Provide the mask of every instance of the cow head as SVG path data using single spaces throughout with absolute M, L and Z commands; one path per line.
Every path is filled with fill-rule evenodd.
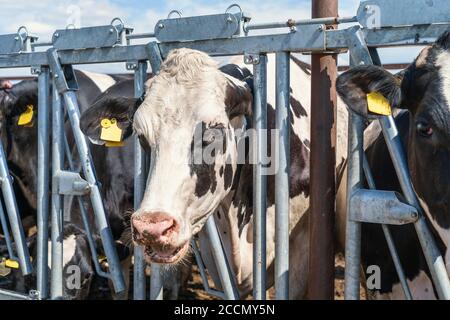
M 10 168 L 13 173 L 16 182 L 17 182 L 33 208 L 36 208 L 36 177 L 34 177 L 36 162 L 32 160 L 36 158 L 37 134 L 37 125 L 38 85 L 37 80 L 26 80 L 11 86 L 4 87 L 0 89 L 0 121 L 1 141 L 7 153 L 8 159 L 15 166 Z M 18 122 L 20 115 L 24 113 L 30 105 L 33 109 L 33 115 L 30 123 L 19 127 Z
M 409 168 L 414 188 L 424 208 L 447 247 L 450 245 L 450 99 L 450 32 L 445 32 L 435 44 L 424 49 L 412 64 L 398 75 L 394 76 L 380 67 L 372 66 L 362 66 L 356 67 L 341 75 L 338 80 L 337 85 L 338 92 L 346 103 L 354 110 L 361 114 L 367 113 L 366 93 L 378 92 L 384 95 L 390 102 L 392 106 L 409 110 L 410 114 L 410 119 L 408 141 L 408 155 Z M 447 253 L 447 262 L 450 257 Z
M 100 121 L 104 118 L 115 118 L 126 136 L 131 127 L 145 150 L 151 153 L 151 166 L 144 197 L 139 209 L 131 216 L 134 242 L 145 247 L 147 262 L 175 263 L 183 257 L 188 249 L 191 237 L 201 229 L 209 216 L 230 192 L 237 166 L 237 129 L 242 127 L 246 117 L 251 113 L 252 96 L 248 85 L 220 71 L 214 60 L 204 53 L 187 49 L 171 51 L 162 66 L 159 74 L 147 82 L 147 93 L 142 104 L 137 109 L 133 101 L 117 98 L 100 100 L 81 116 L 81 129 L 93 141 L 98 141 L 100 133 Z

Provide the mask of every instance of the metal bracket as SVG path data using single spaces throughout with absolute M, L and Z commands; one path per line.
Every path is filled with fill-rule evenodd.
M 122 23 L 119 25 L 113 25 L 114 19 L 111 25 L 92 27 L 88 27 L 77 29 L 63 29 L 55 31 L 52 39 L 53 47 L 59 50 L 65 50 L 88 49 L 112 47 L 119 44 L 126 44 L 126 34 L 132 33 L 130 28 L 125 28 Z
M 25 27 L 20 27 L 18 31 L 14 34 L 0 35 L 0 55 L 9 54 L 15 54 L 23 52 L 31 52 L 31 44 L 36 41 L 38 37 L 30 35 Z
M 184 17 L 168 19 L 163 19 L 158 21 L 155 27 L 155 35 L 158 40 L 162 42 L 178 42 L 203 40 L 220 39 L 224 39 L 239 35 L 244 21 L 244 16 L 242 12 L 236 14 L 230 13 L 190 17 Z
M 57 50 L 55 48 L 51 48 L 47 50 L 48 63 L 53 74 L 54 81 L 57 89 L 60 94 L 62 94 L 68 91 L 78 91 L 78 85 L 74 70 L 72 65 L 65 65 L 61 66 Z
M 450 4 L 448 0 L 415 0 L 403 1 L 381 0 L 362 1 L 359 7 L 357 15 L 358 21 L 364 28 L 375 29 L 386 27 L 414 25 L 427 25 L 437 23 L 444 23 L 450 21 Z
M 88 194 L 89 194 L 91 188 L 89 184 L 86 180 L 82 179 L 79 173 L 67 171 L 59 171 L 53 178 L 53 193 L 64 195 L 82 196 Z
M 138 61 L 130 61 L 126 62 L 126 70 L 131 71 L 132 71 L 136 70 L 138 65 Z
M 350 200 L 350 218 L 352 221 L 359 222 L 380 224 L 393 225 L 402 225 L 415 222 L 418 220 L 419 216 L 416 208 L 405 203 L 401 198 L 400 194 L 390 191 L 369 190 L 365 189 L 358 189 L 352 196 Z
M 245 64 L 258 65 L 260 62 L 260 54 L 258 53 L 245 53 L 244 56 L 244 62 Z

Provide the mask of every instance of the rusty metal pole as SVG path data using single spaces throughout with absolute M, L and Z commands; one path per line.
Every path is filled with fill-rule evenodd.
M 335 178 L 336 148 L 336 131 L 337 97 L 335 87 L 335 83 L 337 75 L 337 56 L 332 54 L 313 54 L 312 59 L 311 115 L 311 140 L 310 167 L 311 195 L 310 200 L 311 212 L 309 224 L 310 236 L 310 244 L 308 290 L 308 298 L 316 300 L 334 299 L 334 244 L 335 194 L 336 185 Z M 338 13 L 338 0 L 312 0 L 312 18 L 329 17 L 336 17 Z M 336 26 L 327 26 L 328 29 Z

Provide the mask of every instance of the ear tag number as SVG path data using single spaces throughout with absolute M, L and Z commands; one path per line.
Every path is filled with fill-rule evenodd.
M 392 114 L 391 109 L 391 107 L 389 101 L 381 94 L 377 92 L 374 92 L 367 94 L 367 97 L 368 111 L 374 114 L 388 116 Z
M 28 105 L 26 111 L 24 112 L 19 116 L 18 123 L 19 126 L 32 127 L 33 125 L 34 106 L 32 105 Z
M 101 127 L 102 127 L 100 139 L 106 142 L 107 146 L 110 145 L 110 147 L 113 143 L 115 147 L 117 144 L 122 142 L 122 129 L 119 128 L 116 119 L 103 119 L 101 122 Z

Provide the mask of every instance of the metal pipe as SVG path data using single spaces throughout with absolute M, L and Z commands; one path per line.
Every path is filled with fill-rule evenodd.
M 89 223 L 88 215 L 86 211 L 82 197 L 78 195 L 77 199 L 80 210 L 81 215 L 84 229 L 86 233 L 88 242 L 89 248 L 91 252 L 92 259 L 96 273 L 100 276 L 106 278 L 110 278 L 109 274 L 103 271 L 100 265 L 98 258 L 98 254 L 96 249 L 96 245 L 92 235 L 93 234 Z M 64 140 L 64 144 L 65 152 L 69 167 L 70 170 L 74 172 L 80 172 L 81 168 L 78 166 L 76 169 L 73 161 L 71 152 L 69 144 L 65 132 L 63 132 Z
M 289 206 L 289 183 L 290 161 L 290 60 L 290 56 L 289 52 L 278 52 L 276 55 L 276 128 L 279 134 L 277 160 L 277 171 L 275 177 L 275 288 L 277 300 L 287 300 L 289 297 L 289 215 L 290 211 Z
M 361 222 L 351 221 L 350 214 L 350 200 L 354 193 L 363 186 L 363 174 L 362 170 L 363 160 L 363 143 L 364 119 L 355 113 L 349 112 L 348 157 L 347 188 L 347 210 L 345 256 L 346 263 L 345 272 L 345 300 L 359 300 L 360 296 L 360 274 L 361 252 Z
M 134 209 L 137 210 L 141 204 L 145 189 L 146 183 L 146 164 L 145 153 L 141 146 L 138 138 L 134 136 Z M 143 247 L 134 245 L 134 254 L 133 293 L 134 291 L 133 300 L 145 300 L 146 296 L 146 285 L 145 268 L 146 264 L 144 260 L 144 251 Z M 145 83 L 147 71 L 147 62 L 141 62 L 138 63 L 135 73 L 134 83 L 135 97 L 139 98 L 145 93 Z
M 58 185 L 52 185 L 52 193 L 51 200 L 52 200 L 51 221 L 51 298 L 56 299 L 63 296 L 63 242 L 64 238 L 63 229 L 63 214 L 62 197 L 58 192 Z M 64 116 L 61 102 L 61 98 L 56 88 L 56 84 L 53 84 L 52 101 L 52 124 L 53 128 L 52 133 L 52 176 L 56 177 L 62 169 L 64 164 Z
M 109 267 L 112 282 L 116 293 L 126 290 L 126 285 L 124 279 L 120 262 L 115 248 L 115 244 L 106 214 L 104 209 L 100 191 L 97 181 L 93 165 L 93 161 L 85 138 L 80 128 L 80 119 L 78 105 L 76 95 L 74 91 L 65 91 L 63 95 L 66 108 L 70 121 L 82 165 L 85 178 L 90 186 L 90 198 L 92 205 L 97 227 L 99 231 L 101 239 Z
M 10 229 L 11 227 L 12 239 L 9 232 L 7 222 L 3 221 L 5 217 L 2 205 L 0 202 L 1 209 L 0 216 L 3 216 L 2 220 L 2 224 L 10 258 L 18 260 L 23 275 L 29 275 L 33 270 L 26 241 L 24 232 L 14 193 L 13 187 L 7 164 L 6 155 L 2 145 L 0 145 L 0 172 L 1 182 L 0 184 L 6 211 L 8 216 L 9 223 Z M 12 247 L 12 240 L 13 238 L 16 245 L 17 257 L 14 254 Z
M 253 297 L 257 300 L 266 300 L 266 232 L 267 190 L 267 173 L 264 172 L 265 166 L 264 160 L 267 155 L 267 59 L 266 55 L 259 55 L 259 63 L 254 65 L 254 125 L 256 130 L 257 138 L 255 142 L 256 154 L 256 163 L 253 174 L 254 184 L 255 189 L 253 195 L 253 213 L 254 225 L 253 229 L 254 235 L 253 262 Z
M 379 119 L 384 137 L 390 154 L 404 195 L 408 203 L 416 208 L 420 214 L 420 217 L 414 225 L 426 259 L 438 295 L 440 299 L 450 300 L 450 280 L 447 273 L 444 261 L 435 243 L 434 238 L 428 227 L 421 207 L 418 200 L 411 181 L 408 169 L 408 164 L 404 154 L 399 134 L 395 124 L 395 119 L 391 116 L 387 116 Z
M 217 269 L 225 295 L 226 300 L 235 300 L 239 299 L 239 294 L 235 286 L 231 272 L 229 269 L 227 259 L 224 250 L 222 249 L 222 245 L 218 231 L 215 224 L 214 217 L 210 216 L 207 221 L 204 228 L 209 241 L 210 242 L 211 250 Z
M 153 38 L 155 37 L 155 33 L 151 32 L 147 33 L 145 33 L 133 34 L 127 35 L 126 38 L 128 40 L 140 39 Z
M 402 287 L 404 293 L 407 300 L 413 300 L 407 281 L 406 276 L 399 257 L 388 225 L 382 224 L 382 229 L 391 255 Z M 369 188 L 375 190 L 376 186 L 365 152 L 363 158 L 363 166 L 364 172 Z
M 163 279 L 162 274 L 163 270 L 161 265 L 156 263 L 152 263 L 151 265 L 151 269 L 150 290 L 150 300 L 163 300 Z
M 335 86 L 337 75 L 337 54 L 313 54 L 311 58 L 311 138 L 310 161 L 310 205 L 309 228 L 309 240 L 310 244 L 309 257 L 308 290 L 308 298 L 312 300 L 334 300 L 334 235 L 336 184 L 335 170 L 336 166 L 336 148 L 337 96 Z M 320 0 L 312 2 L 312 17 L 326 20 L 325 16 L 338 16 L 338 0 Z M 328 24 L 336 24 L 337 21 L 329 21 Z
M 356 22 L 358 21 L 356 16 L 350 17 L 340 17 L 333 16 L 329 17 L 324 17 L 309 19 L 302 19 L 296 20 L 292 19 L 282 22 L 255 23 L 251 23 L 244 28 L 249 31 L 252 30 L 273 29 L 278 28 L 285 28 L 297 26 L 318 24 L 335 25 L 335 24 L 350 23 Z
M 208 282 L 208 278 L 206 273 L 206 269 L 202 260 L 200 252 L 195 239 L 191 239 L 191 246 L 195 256 L 197 265 L 201 276 L 204 288 L 205 291 L 209 294 L 217 297 L 221 299 L 225 299 L 225 297 L 224 293 L 216 290 L 211 289 Z
M 50 142 L 49 131 L 49 109 L 50 102 L 49 98 L 50 88 L 49 82 L 50 76 L 50 71 L 48 67 L 42 67 L 38 79 L 38 151 L 37 194 L 37 286 L 40 300 L 48 298 L 48 238 L 49 216 L 49 147 Z

